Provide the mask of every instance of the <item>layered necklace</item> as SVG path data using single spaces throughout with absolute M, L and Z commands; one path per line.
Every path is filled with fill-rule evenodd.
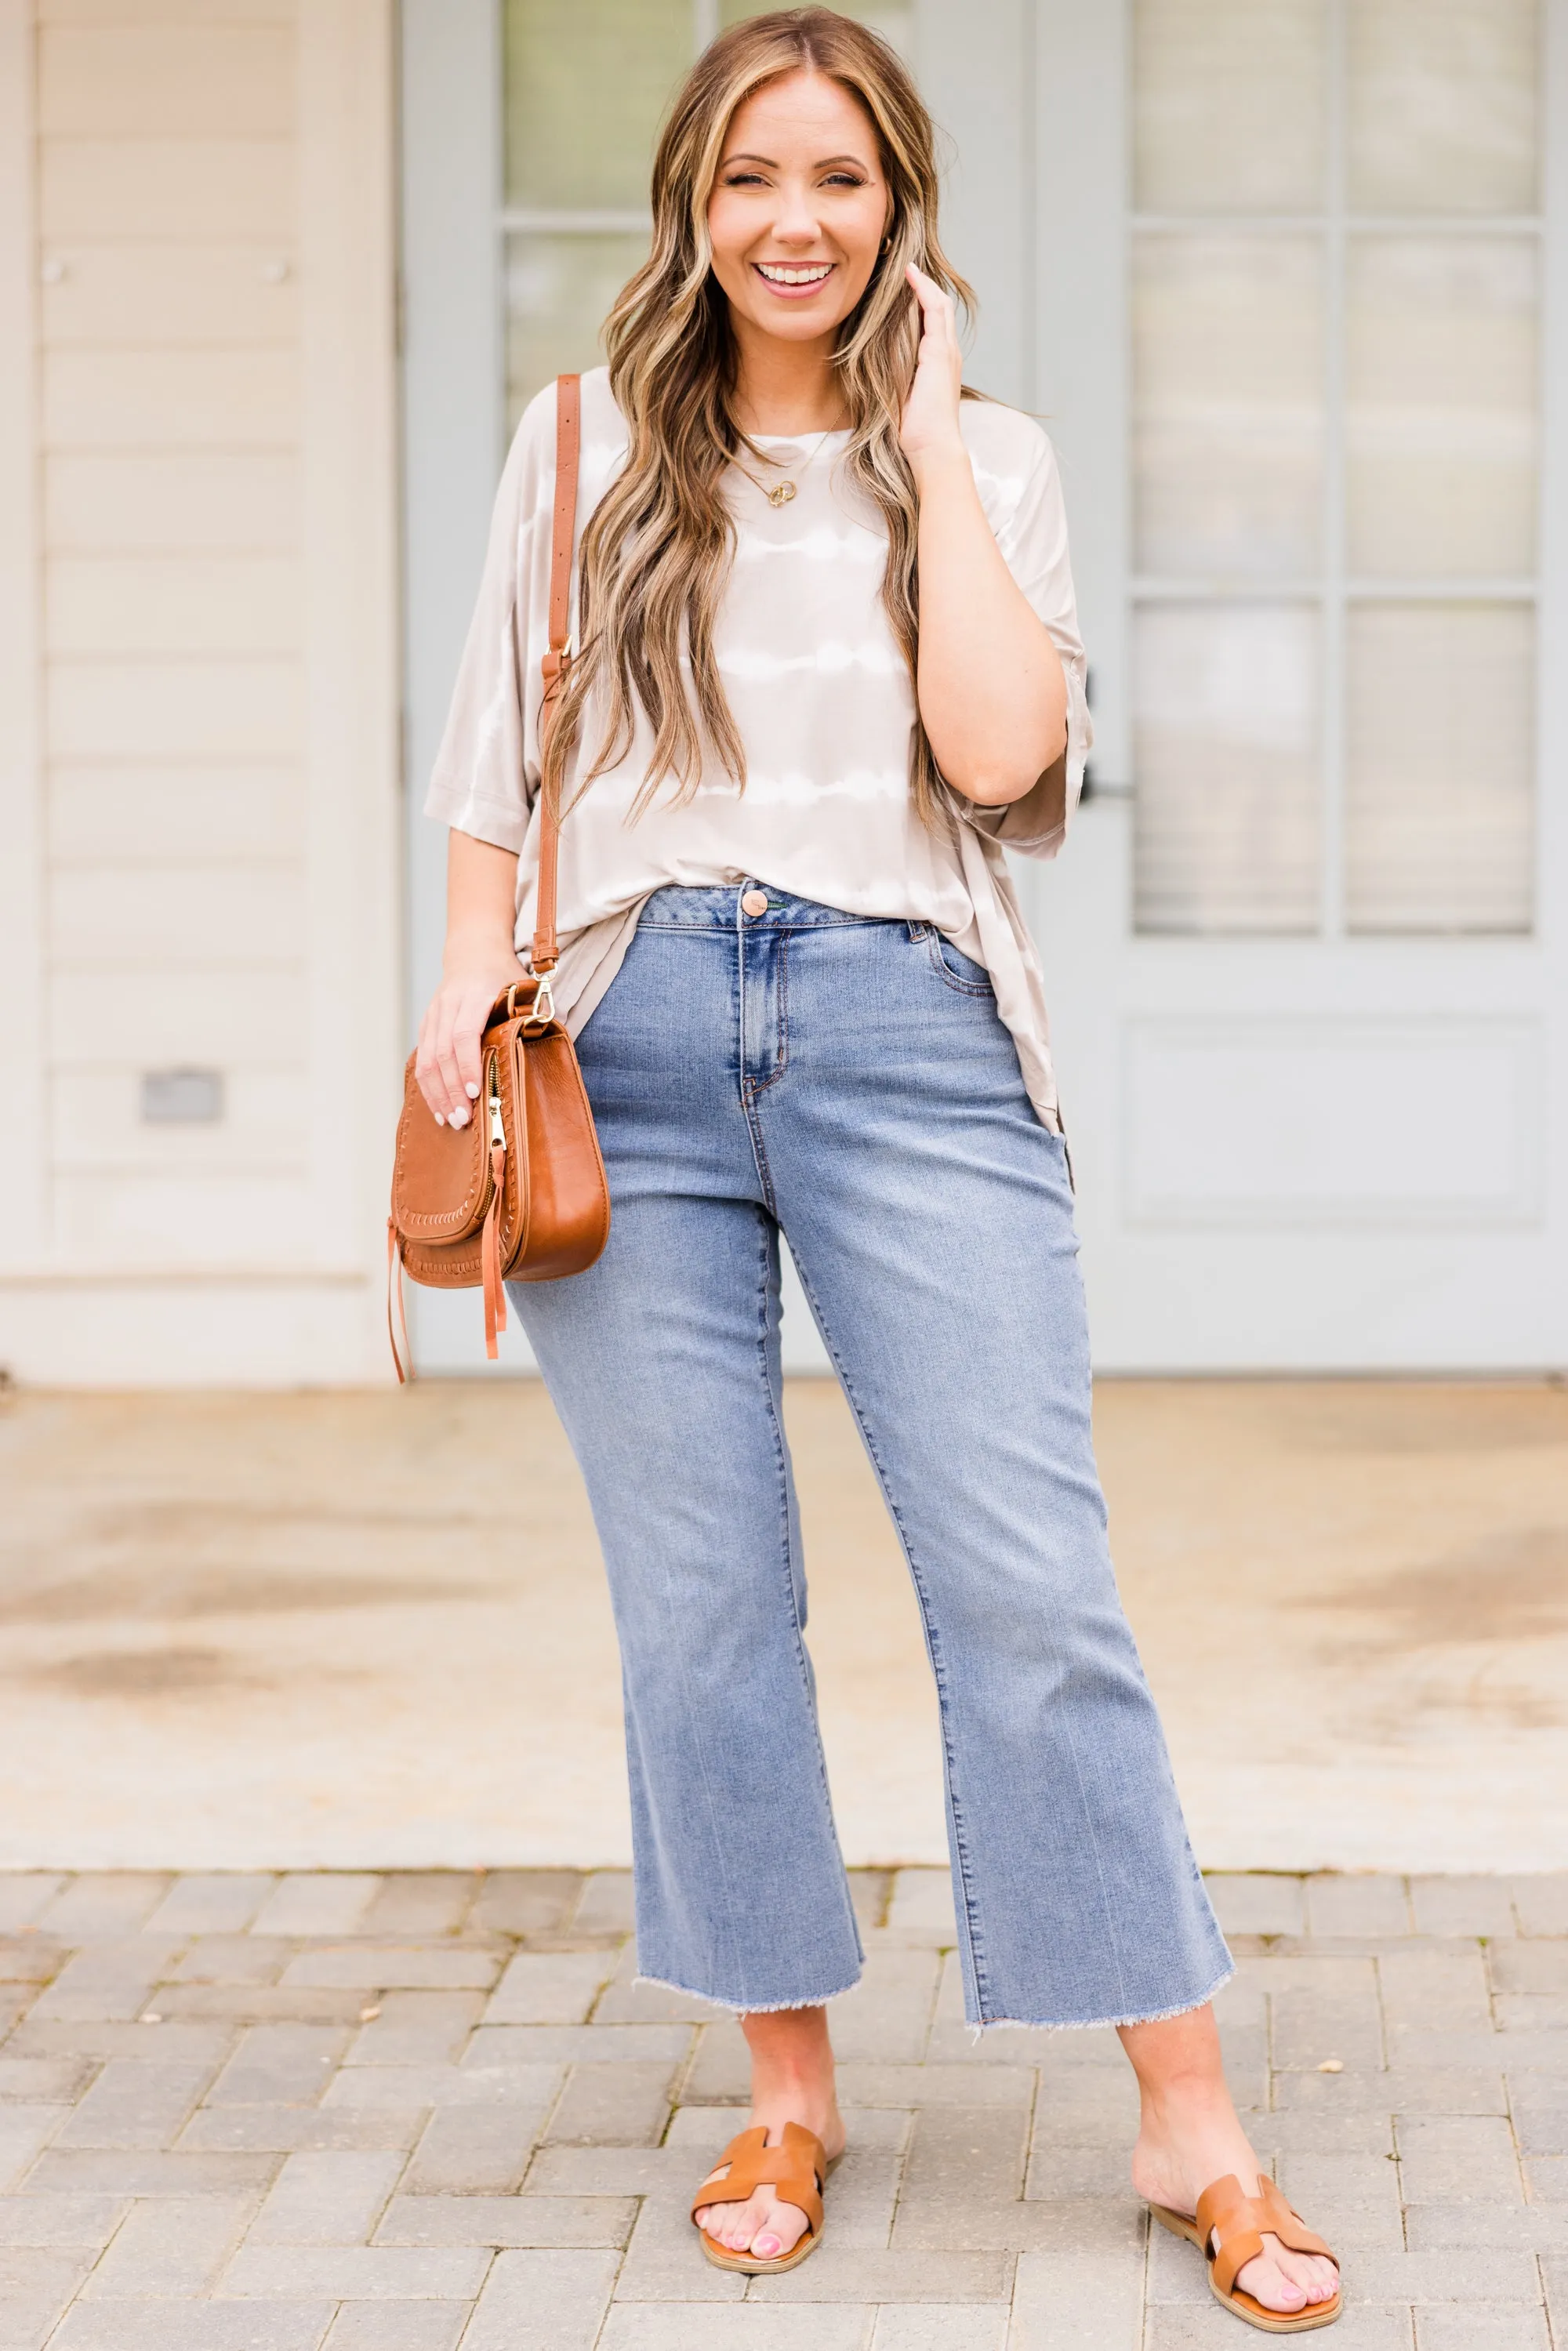
M 841 427 L 836 423 L 820 434 L 805 459 L 799 466 L 796 477 L 787 476 L 770 484 L 762 481 L 737 458 L 732 462 L 762 493 L 771 506 L 780 509 L 797 496 L 799 482 L 810 469 L 831 434 Z

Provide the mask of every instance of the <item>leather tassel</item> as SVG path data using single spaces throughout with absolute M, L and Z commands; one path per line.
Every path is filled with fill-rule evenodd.
M 388 1217 L 387 1313 L 389 1337 L 399 1384 L 411 1384 L 415 1375 L 407 1328 L 403 1285 L 403 1269 L 400 1241 L 394 1221 Z

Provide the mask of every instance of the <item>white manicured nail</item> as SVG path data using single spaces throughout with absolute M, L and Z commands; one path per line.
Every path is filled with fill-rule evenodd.
M 444 1125 L 445 1123 L 444 1114 L 437 1113 L 434 1114 L 437 1125 Z
M 450 1123 L 455 1127 L 461 1127 L 468 1122 L 469 1113 L 465 1106 L 460 1105 L 450 1113 Z
M 480 1091 L 478 1084 L 474 1081 L 466 1081 L 465 1090 L 470 1101 L 476 1100 Z

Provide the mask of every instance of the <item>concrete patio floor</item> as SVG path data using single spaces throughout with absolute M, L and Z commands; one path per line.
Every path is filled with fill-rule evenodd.
M 832 2005 L 851 2149 L 830 2186 L 822 2248 L 789 2275 L 749 2282 L 706 2265 L 684 2212 L 692 2188 L 740 2123 L 745 2051 L 733 2021 L 633 1980 L 625 1876 L 523 1871 L 425 1875 L 0 1876 L 0 2340 L 8 2351 L 1233 2351 L 1257 2339 L 1209 2299 L 1197 2254 L 1147 2224 L 1125 2181 L 1135 2110 L 1130 2074 L 1110 2033 L 1005 2032 L 974 2045 L 960 2022 L 946 1875 L 915 1870 L 854 1879 L 868 1964 L 862 1986 Z M 1346 2304 L 1334 2351 L 1543 2351 L 1568 2339 L 1568 1878 L 1229 1877 L 1210 1882 L 1240 1970 L 1218 2001 L 1232 2080 L 1260 2157 L 1343 2257 Z
M 57 1395 L 21 1392 L 0 1401 L 0 1866 L 214 1868 L 621 1865 L 628 1857 L 616 1662 L 601 1575 L 580 1482 L 539 1384 L 428 1382 L 405 1394 Z M 1168 1730 L 1201 1861 L 1218 1869 L 1552 1870 L 1568 1864 L 1568 1392 L 1543 1384 L 1105 1383 L 1095 1416 L 1120 1578 Z M 850 1417 L 831 1383 L 797 1380 L 788 1396 L 812 1587 L 811 1631 L 836 1803 L 849 1859 L 870 1866 L 944 1857 L 933 1695 L 905 1573 Z

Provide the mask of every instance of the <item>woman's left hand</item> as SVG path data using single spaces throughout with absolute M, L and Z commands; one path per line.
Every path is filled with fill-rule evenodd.
M 962 364 L 953 301 L 932 278 L 911 264 L 905 274 L 918 301 L 922 328 L 915 376 L 901 420 L 900 443 L 917 473 L 929 459 L 966 455 L 958 423 Z

